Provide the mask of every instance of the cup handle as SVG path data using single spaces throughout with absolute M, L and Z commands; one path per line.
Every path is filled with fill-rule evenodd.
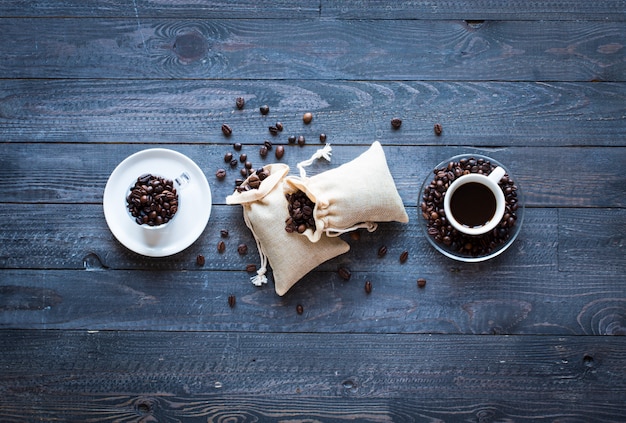
M 176 184 L 178 189 L 182 189 L 189 183 L 191 179 L 190 175 L 186 172 L 183 171 L 178 177 L 174 179 L 175 184 Z
M 506 173 L 505 169 L 499 166 L 498 165 L 487 177 L 497 184 L 499 183 L 499 182 L 505 174 Z

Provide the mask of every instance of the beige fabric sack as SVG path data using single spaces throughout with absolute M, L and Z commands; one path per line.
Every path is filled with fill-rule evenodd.
M 321 237 L 317 243 L 311 243 L 307 238 L 295 233 L 289 233 L 285 231 L 285 222 L 288 217 L 288 205 L 283 190 L 284 180 L 289 171 L 289 167 L 284 164 L 271 164 L 264 167 L 269 170 L 270 175 L 260 184 L 259 188 L 243 192 L 235 192 L 226 198 L 226 204 L 242 204 L 244 221 L 255 237 L 261 260 L 261 265 L 255 277 L 251 278 L 253 283 L 258 286 L 268 282 L 266 275 L 268 261 L 273 273 L 275 290 L 278 295 L 282 296 L 303 277 L 317 266 L 330 259 L 347 252 L 350 248 L 346 242 L 338 238 Z
M 319 242 L 326 235 L 336 235 L 364 227 L 371 231 L 377 228 L 376 222 L 384 222 L 395 221 L 405 223 L 409 220 L 388 167 L 383 149 L 380 143 L 376 140 L 368 150 L 353 160 L 338 167 L 310 177 L 306 176 L 305 167 L 311 164 L 314 159 L 322 157 L 330 160 L 330 146 L 328 145 L 310 160 L 297 164 L 300 171 L 300 177 L 292 176 L 285 178 L 285 193 L 291 193 L 301 190 L 316 204 L 313 213 L 316 227 L 307 229 L 303 234 L 313 242 Z

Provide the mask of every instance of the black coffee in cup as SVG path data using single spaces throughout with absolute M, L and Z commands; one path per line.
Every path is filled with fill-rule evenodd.
M 488 187 L 481 183 L 475 182 L 470 182 L 460 186 L 452 195 L 450 202 L 450 210 L 457 222 L 466 227 L 471 228 L 483 226 L 492 219 L 496 211 L 496 199 L 493 193 Z

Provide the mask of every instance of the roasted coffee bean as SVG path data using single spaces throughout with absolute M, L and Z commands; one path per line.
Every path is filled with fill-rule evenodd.
M 306 124 L 310 124 L 313 118 L 313 114 L 309 112 L 305 113 L 304 112 L 303 118 L 303 122 Z
M 405 263 L 407 260 L 409 256 L 408 250 L 407 252 L 406 250 L 402 252 L 399 259 L 400 261 L 400 263 Z
M 442 133 L 442 129 L 443 131 L 442 125 L 440 123 L 436 123 L 434 126 L 434 131 L 435 135 L 440 136 Z
M 383 257 L 386 255 L 388 250 L 386 246 L 385 247 L 384 245 L 379 248 L 377 253 L 378 257 L 382 258 Z
M 228 304 L 230 308 L 234 308 L 236 304 L 236 296 L 234 295 L 229 295 L 228 300 Z
M 239 159 L 241 163 L 245 163 L 247 160 L 247 154 L 243 153 L 239 156 Z
M 367 280 L 365 283 L 364 288 L 366 293 L 369 294 L 372 292 L 372 285 L 371 281 Z
M 222 133 L 227 137 L 228 137 L 232 135 L 232 129 L 229 125 L 225 124 L 224 123 L 221 127 Z
M 351 276 L 351 274 L 350 270 L 344 267 L 340 267 L 338 270 L 338 274 L 342 279 L 346 281 L 350 280 Z
M 178 195 L 172 180 L 150 174 L 144 174 L 138 177 L 126 198 L 127 207 L 129 212 L 137 224 L 141 225 L 145 224 L 149 226 L 158 226 L 169 222 L 174 216 L 178 209 Z
M 242 176 L 242 177 L 246 178 L 248 175 L 248 171 L 245 167 L 241 169 L 240 168 L 240 173 Z
M 315 204 L 309 199 L 303 191 L 299 190 L 293 193 L 289 193 L 285 195 L 288 203 L 288 207 L 289 217 L 286 221 L 286 231 L 290 233 L 296 232 L 301 233 L 305 232 L 310 227 L 314 232 L 316 227 L 313 212 L 315 208 Z
M 244 181 L 243 179 L 239 179 L 239 178 L 235 180 L 235 186 L 238 187 L 242 185 Z
M 245 104 L 245 99 L 242 97 L 237 97 L 235 102 L 237 109 L 239 109 L 240 110 L 244 108 Z
M 233 147 L 235 150 L 236 151 L 240 151 L 242 148 L 242 144 L 238 142 L 236 143 L 234 143 Z
M 226 247 L 224 241 L 219 241 L 217 245 L 217 250 L 219 253 L 223 253 L 225 251 Z
M 268 152 L 270 150 L 272 150 L 273 144 L 268 140 L 264 140 L 264 144 L 263 145 L 267 148 Z
M 304 309 L 302 305 L 300 304 L 299 303 L 296 307 L 296 311 L 298 315 L 302 315 L 304 311 Z
M 304 146 L 306 142 L 305 137 L 303 135 L 299 135 L 297 139 L 297 142 L 299 146 Z
M 230 161 L 230 165 L 232 169 L 233 168 L 237 167 L 238 163 L 237 159 L 234 159 L 234 158 Z
M 284 127 L 282 126 L 284 125 L 280 122 L 278 122 L 274 125 L 278 131 L 282 132 Z
M 361 233 L 357 230 L 350 232 L 350 238 L 354 241 L 359 241 L 361 237 Z
M 226 176 L 226 170 L 221 168 L 217 170 L 215 175 L 219 180 L 223 180 Z
M 244 167 L 247 169 L 252 169 L 252 167 L 253 167 L 251 162 L 250 161 L 247 161 L 244 163 Z
M 255 173 L 248 178 L 248 186 L 252 189 L 258 189 L 260 185 L 261 182 L 259 178 Z
M 226 229 L 221 229 L 220 232 L 220 236 L 223 238 L 227 238 L 229 235 L 229 231 Z
M 426 279 L 422 278 L 418 278 L 420 279 L 417 279 L 417 286 L 420 288 L 424 288 L 426 285 Z
M 275 126 L 269 126 L 268 129 L 271 135 L 275 136 L 278 135 L 279 131 Z
M 267 115 L 269 113 L 270 109 L 268 105 L 262 105 L 259 110 L 262 115 Z
M 237 250 L 240 255 L 244 255 L 247 254 L 248 250 L 248 248 L 246 244 L 244 242 L 237 247 Z
M 202 266 L 206 265 L 205 264 L 205 257 L 203 255 L 199 254 L 198 256 L 197 254 L 196 261 L 197 265 Z
M 251 263 L 246 265 L 246 271 L 249 273 L 253 273 L 257 271 L 257 267 L 256 265 Z
M 229 152 L 227 152 L 224 156 L 224 162 L 226 163 L 230 163 L 233 158 L 233 153 Z
M 327 137 L 328 136 L 324 133 L 322 133 L 319 135 L 319 139 L 321 143 L 326 143 Z
M 288 137 L 288 143 L 291 144 L 295 144 L 297 139 L 296 136 L 292 135 Z
M 397 130 L 398 129 L 400 128 L 402 124 L 402 120 L 399 118 L 395 118 L 391 119 L 391 124 L 392 128 Z
M 281 145 L 277 146 L 275 153 L 276 158 L 280 160 L 284 155 L 284 147 Z
M 261 146 L 259 152 L 259 153 L 262 158 L 265 158 L 267 156 L 268 152 L 268 150 L 266 146 Z

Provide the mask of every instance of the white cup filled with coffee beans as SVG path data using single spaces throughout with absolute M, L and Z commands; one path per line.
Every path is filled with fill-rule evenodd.
M 150 173 L 146 173 L 139 176 L 130 186 L 126 194 L 126 205 L 129 216 L 133 221 L 144 229 L 152 231 L 166 228 L 170 222 L 174 219 L 180 206 L 180 201 L 178 190 L 188 184 L 191 178 L 187 172 L 183 172 L 177 177 L 172 179 L 154 174 Z
M 444 209 L 447 220 L 456 230 L 465 234 L 475 236 L 487 233 L 497 227 L 504 215 L 506 206 L 505 195 L 498 184 L 506 172 L 504 168 L 498 166 L 488 175 L 477 173 L 470 173 L 457 178 L 447 189 L 444 199 Z

